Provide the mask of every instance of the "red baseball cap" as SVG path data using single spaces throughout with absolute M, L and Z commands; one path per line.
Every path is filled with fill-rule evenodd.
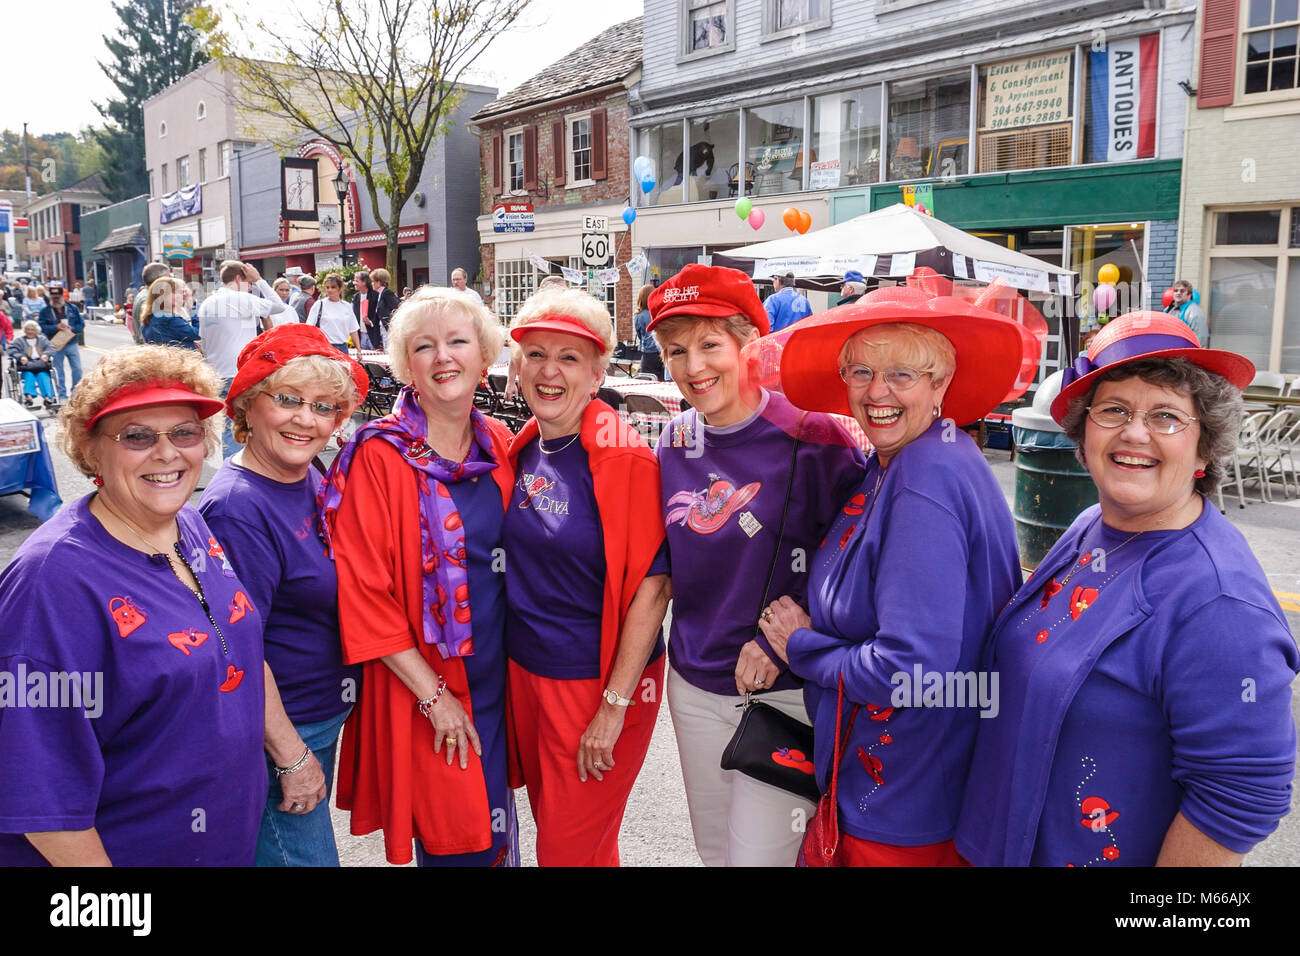
M 1107 323 L 1092 340 L 1085 355 L 1080 356 L 1064 372 L 1062 389 L 1051 405 L 1051 415 L 1058 424 L 1062 422 L 1074 397 L 1087 394 L 1103 371 L 1137 360 L 1175 357 L 1182 358 L 1226 379 L 1238 389 L 1244 389 L 1252 381 L 1256 371 L 1254 364 L 1243 356 L 1229 351 L 1202 348 L 1195 334 L 1188 325 L 1173 315 L 1154 311 L 1138 311 L 1125 314 Z
M 567 334 L 584 339 L 596 345 L 599 354 L 604 355 L 609 349 L 608 343 L 590 329 L 579 318 L 561 313 L 545 313 L 535 321 L 513 327 L 510 331 L 511 338 L 516 342 L 522 342 L 523 336 L 531 332 L 547 331 Z
M 360 364 L 334 347 L 319 327 L 297 323 L 286 323 L 264 331 L 244 346 L 237 359 L 237 373 L 231 383 L 225 403 L 226 414 L 233 416 L 235 399 L 242 393 L 263 380 L 293 359 L 308 355 L 320 355 L 331 360 L 346 363 L 360 402 L 368 392 L 370 384 L 368 374 Z
M 745 316 L 758 330 L 761 336 L 770 332 L 768 316 L 748 275 L 730 268 L 689 264 L 657 288 L 649 297 L 648 306 L 651 316 L 647 331 L 651 331 L 662 320 L 674 316 L 723 318 L 739 314 Z
M 100 418 L 113 413 L 137 407 L 173 404 L 187 404 L 194 408 L 200 419 L 205 419 L 222 410 L 223 402 L 218 398 L 199 394 L 182 382 L 169 380 L 151 380 L 146 382 L 129 384 L 114 391 L 89 421 L 87 427 L 88 432 Z

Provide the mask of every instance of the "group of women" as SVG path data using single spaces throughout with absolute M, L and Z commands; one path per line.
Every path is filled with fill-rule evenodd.
M 543 289 L 525 303 L 508 331 L 532 419 L 516 436 L 475 408 L 474 393 L 503 344 L 499 322 L 467 292 L 422 287 L 392 317 L 388 346 L 394 375 L 406 384 L 391 414 L 363 425 L 324 476 L 312 462 L 364 394 L 365 373 L 314 324 L 273 327 L 244 348 L 225 406 L 243 446 L 190 507 L 222 384 L 193 350 L 144 346 L 107 355 L 75 392 L 62 420 L 65 449 L 98 488 L 33 534 L 0 577 L 0 619 L 25 622 L 0 638 L 0 669 L 104 676 L 101 705 L 0 709 L 0 863 L 337 864 L 327 807 L 340 728 L 337 798 L 357 835 L 382 829 L 389 861 L 427 866 L 518 864 L 513 788 L 526 785 L 541 865 L 618 865 L 620 825 L 666 692 L 677 740 L 695 844 L 710 865 L 1137 865 L 1236 862 L 1287 813 L 1296 749 L 1289 688 L 1300 661 L 1284 618 L 1243 538 L 1204 498 L 1217 484 L 1253 366 L 1235 354 L 1203 349 L 1182 324 L 1153 312 L 1113 320 L 1077 361 L 1051 411 L 1076 443 L 1100 494 L 1023 585 L 1010 512 L 980 449 L 953 423 L 979 419 L 1010 391 L 1019 371 L 1024 335 L 1015 323 L 936 287 L 883 289 L 783 332 L 777 377 L 763 371 L 768 320 L 748 276 L 693 264 L 646 295 L 646 327 L 686 405 L 653 450 L 598 395 L 615 338 L 605 306 L 579 290 Z M 759 754 L 804 784 L 722 766 L 755 699 L 812 733 L 811 753 L 758 739 Z M 953 685 L 994 675 L 995 703 L 951 699 Z M 840 837 L 804 833 L 814 791 Z M 874 446 L 865 459 L 834 415 L 854 417 Z M 58 604 L 32 599 L 52 574 L 62 582 Z M 899 695 L 900 676 L 940 691 Z

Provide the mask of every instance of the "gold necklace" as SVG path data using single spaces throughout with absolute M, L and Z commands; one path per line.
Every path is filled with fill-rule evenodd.
M 564 451 L 576 441 L 580 436 L 580 432 L 574 434 L 564 445 L 559 448 L 550 450 L 546 449 L 544 445 L 544 440 L 539 436 L 538 440 L 539 450 L 545 455 L 549 456 Z
M 1082 549 L 1069 573 L 1059 582 L 1061 589 L 1065 586 L 1073 575 L 1081 568 L 1085 566 L 1081 561 L 1084 553 Z M 1144 532 L 1140 531 L 1135 533 L 1105 554 L 1107 558 L 1117 553 L 1122 548 Z M 1091 554 L 1091 549 L 1087 553 Z
M 102 496 L 95 496 L 102 507 L 120 521 L 141 541 L 152 549 L 151 554 L 164 557 L 172 573 L 182 585 L 199 599 L 201 603 L 206 604 L 205 600 L 200 590 L 190 586 L 180 575 L 176 568 L 171 555 L 146 538 L 129 520 L 115 511 Z M 179 533 L 179 526 L 177 526 L 178 537 L 174 547 L 177 555 L 197 582 L 197 577 L 184 559 L 180 552 Z

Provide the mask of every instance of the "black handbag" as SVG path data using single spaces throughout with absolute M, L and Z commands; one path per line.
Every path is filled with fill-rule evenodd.
M 722 769 L 736 771 L 815 803 L 820 796 L 813 765 L 813 728 L 746 693 L 740 722 L 732 738 L 723 752 L 720 763 Z M 768 603 L 768 594 L 781 549 L 800 440 L 796 437 L 792 448 L 789 475 L 776 544 L 759 608 L 759 614 Z

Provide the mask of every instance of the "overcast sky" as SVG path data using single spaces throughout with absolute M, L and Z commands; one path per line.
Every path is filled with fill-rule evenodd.
M 33 134 L 78 130 L 85 125 L 98 125 L 103 121 L 92 102 L 105 100 L 116 92 L 95 61 L 108 57 L 103 37 L 116 33 L 119 21 L 108 0 L 40 0 L 39 20 L 46 25 L 8 43 L 0 67 L 3 82 L 0 95 L 0 128 L 20 131 L 25 121 Z M 497 87 L 504 94 L 609 26 L 641 14 L 642 0 L 533 0 L 525 16 L 529 25 L 498 38 L 478 62 L 472 81 Z M 262 11 L 275 8 L 280 14 L 261 12 L 271 25 L 290 8 L 277 4 L 258 4 Z M 318 0 L 298 0 L 299 9 L 314 9 Z M 219 8 L 228 6 L 236 0 L 215 0 Z

